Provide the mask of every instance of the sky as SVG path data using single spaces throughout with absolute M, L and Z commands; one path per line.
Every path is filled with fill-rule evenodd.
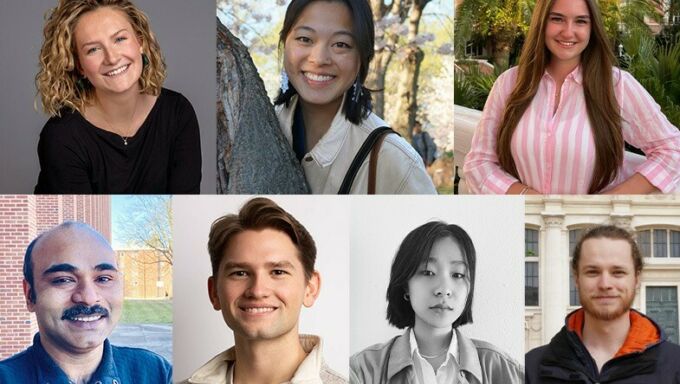
M 134 196 L 128 195 L 111 195 L 111 208 L 112 242 L 112 247 L 115 249 L 120 249 L 125 247 L 117 237 L 116 234 L 120 232 L 120 225 L 123 220 L 129 217 L 131 206 Z
M 144 216 L 144 212 L 139 210 L 137 200 L 141 196 L 125 195 L 111 195 L 111 217 L 112 239 L 112 246 L 114 250 L 131 248 L 121 239 L 120 234 L 123 226 L 129 223 L 133 223 L 138 220 L 141 221 Z

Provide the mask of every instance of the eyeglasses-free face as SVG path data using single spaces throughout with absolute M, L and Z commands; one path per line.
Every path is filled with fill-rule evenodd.
M 580 62 L 582 53 L 588 45 L 591 33 L 591 19 L 588 7 L 584 0 L 556 0 L 551 7 L 546 24 L 545 37 L 545 42 L 546 46 L 551 53 L 550 65 L 561 64 L 576 67 Z
M 303 11 L 285 39 L 284 50 L 284 66 L 290 81 L 297 91 L 302 102 L 317 106 L 325 106 L 337 110 L 346 91 L 353 85 L 359 72 L 360 60 L 352 30 L 352 22 L 350 10 L 341 2 L 318 1 L 310 3 Z
M 591 238 L 583 242 L 579 259 L 578 272 L 575 277 L 581 303 L 588 315 L 600 320 L 613 320 L 627 313 L 631 307 L 639 284 L 639 277 L 636 273 L 630 245 L 626 240 L 603 238 Z
M 450 331 L 452 324 L 460 317 L 464 310 L 470 288 L 468 270 L 461 248 L 452 237 L 444 237 L 434 243 L 426 263 L 422 264 L 408 282 L 408 298 L 415 313 L 415 327 L 443 328 Z
M 81 354 L 100 348 L 120 319 L 123 302 L 123 278 L 117 268 L 116 257 L 109 245 L 86 229 L 76 227 L 60 230 L 39 241 L 33 251 L 31 264 L 33 269 L 35 302 L 27 300 L 28 310 L 35 312 L 43 346 L 51 353 Z M 25 283 L 25 290 L 29 287 Z
M 236 339 L 249 340 L 268 340 L 280 338 L 293 337 L 297 340 L 298 321 L 302 305 L 312 306 L 319 292 L 319 277 L 316 271 L 308 281 L 304 269 L 298 255 L 299 251 L 285 232 L 272 229 L 257 230 L 247 230 L 234 236 L 226 249 L 216 277 L 211 277 L 208 282 L 210 296 L 214 309 L 221 310 L 226 323 L 234 332 Z
M 83 14 L 74 29 L 77 56 L 81 73 L 88 79 L 95 89 L 98 97 L 110 94 L 116 94 L 138 92 L 140 79 L 143 67 L 141 43 L 127 17 L 122 11 L 108 7 L 102 7 L 90 12 Z

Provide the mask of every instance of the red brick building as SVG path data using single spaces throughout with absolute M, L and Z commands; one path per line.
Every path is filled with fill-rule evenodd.
M 124 289 L 125 299 L 167 299 L 172 298 L 172 265 L 165 261 L 164 257 L 160 253 L 150 249 L 138 250 L 135 249 L 131 250 L 116 250 L 119 269 L 124 271 Z
M 42 196 L 26 195 L 1 195 L 0 200 L 0 360 L 19 352 L 32 343 L 32 336 L 37 330 L 37 324 L 34 316 L 27 311 L 22 287 L 23 273 L 23 259 L 26 247 L 38 234 L 65 221 L 72 220 L 85 222 L 97 230 L 111 242 L 110 196 L 70 195 Z

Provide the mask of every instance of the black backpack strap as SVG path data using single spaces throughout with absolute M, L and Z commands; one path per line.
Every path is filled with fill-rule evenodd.
M 380 136 L 391 133 L 397 133 L 389 127 L 379 127 L 372 131 L 366 139 L 355 156 L 344 178 L 340 188 L 337 194 L 349 194 L 351 188 L 354 180 L 359 169 L 377 141 Z

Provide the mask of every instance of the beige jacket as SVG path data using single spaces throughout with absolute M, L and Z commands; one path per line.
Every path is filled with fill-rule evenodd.
M 341 105 L 328 131 L 304 157 L 301 163 L 309 186 L 313 194 L 336 194 L 354 157 L 370 133 L 375 129 L 388 124 L 372 112 L 360 125 L 354 125 L 343 116 Z M 423 161 L 412 146 L 402 138 L 391 133 L 385 139 L 379 151 L 376 181 L 376 194 L 435 194 L 436 190 L 424 167 Z M 287 107 L 280 105 L 275 108 L 281 129 L 292 147 L 292 125 L 298 96 L 294 96 Z M 356 176 L 350 192 L 354 194 L 366 194 L 368 189 L 369 155 L 367 157 Z
M 324 363 L 322 353 L 322 342 L 320 337 L 312 335 L 300 335 L 300 342 L 303 348 L 308 354 L 299 366 L 291 380 L 283 384 L 346 384 L 349 382 L 339 374 L 331 369 Z M 190 378 L 183 382 L 187 384 L 233 384 L 233 367 L 235 360 L 235 348 L 232 347 L 213 358 L 200 368 L 194 372 Z

